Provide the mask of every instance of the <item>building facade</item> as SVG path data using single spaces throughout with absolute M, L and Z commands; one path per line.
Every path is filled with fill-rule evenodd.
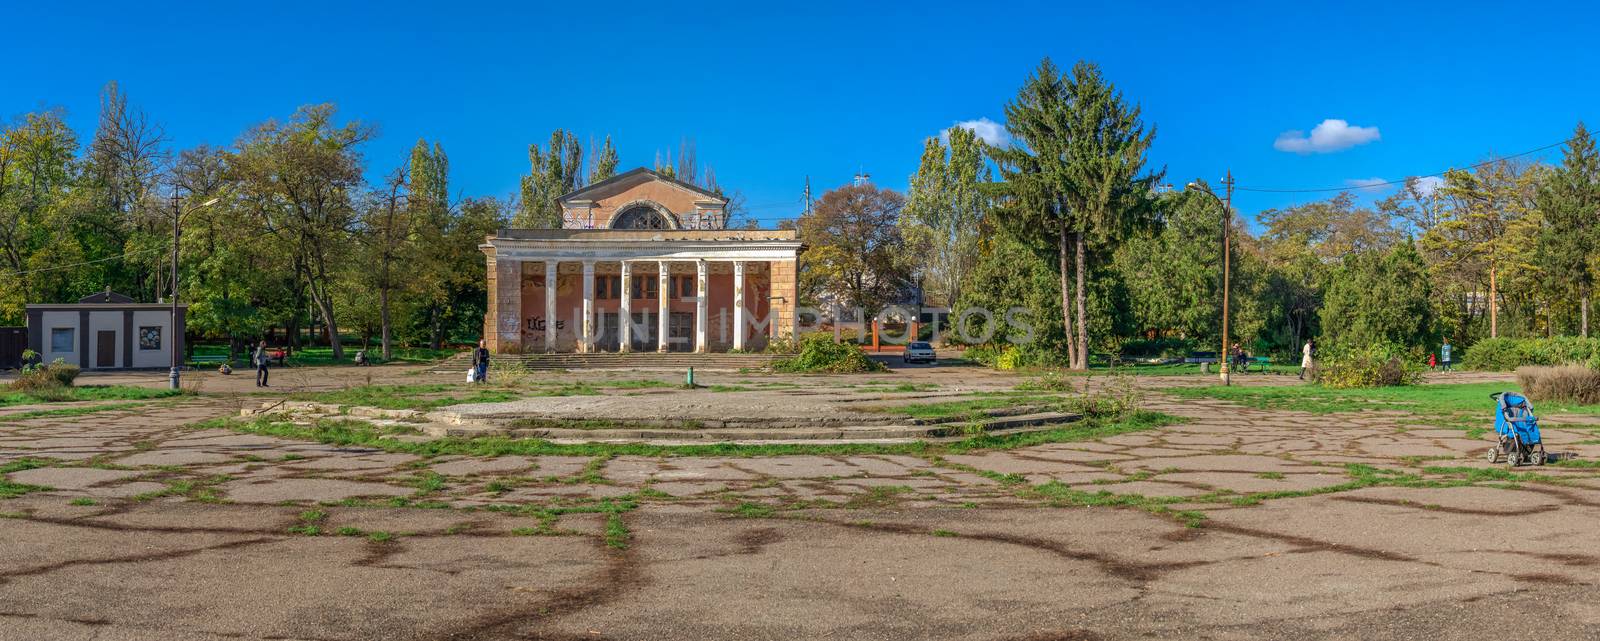
M 488 301 L 484 337 L 494 353 L 676 351 L 703 352 L 762 349 L 771 339 L 792 333 L 797 293 L 797 257 L 803 247 L 792 230 L 725 230 L 727 200 L 710 191 L 640 168 L 562 196 L 563 229 L 503 229 L 479 246 L 486 256 Z
M 26 306 L 29 347 L 47 363 L 59 358 L 85 369 L 134 369 L 171 367 L 173 350 L 181 354 L 186 305 L 178 306 L 174 331 L 173 307 L 169 304 L 134 302 L 130 297 L 108 291 L 83 298 L 73 304 L 39 304 Z

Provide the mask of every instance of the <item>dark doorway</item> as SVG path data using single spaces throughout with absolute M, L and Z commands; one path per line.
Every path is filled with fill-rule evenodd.
M 111 330 L 97 331 L 97 349 L 96 368 L 114 368 L 117 348 L 116 332 Z
M 22 364 L 22 353 L 28 346 L 28 329 L 24 327 L 0 327 L 0 368 L 19 368 Z

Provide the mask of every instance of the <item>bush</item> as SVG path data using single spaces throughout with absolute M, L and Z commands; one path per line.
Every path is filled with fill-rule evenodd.
M 1551 366 L 1532 366 L 1519 368 L 1515 371 L 1519 386 L 1530 399 L 1537 401 L 1560 401 L 1588 405 L 1600 404 L 1600 370 L 1585 365 Z
M 48 364 L 34 364 L 24 366 L 16 380 L 11 383 L 11 389 L 30 393 L 35 395 L 48 394 L 53 390 L 71 387 L 81 370 L 78 366 L 68 364 L 62 359 L 58 358 Z
M 1065 361 L 1062 355 L 1036 344 L 1019 345 L 1007 344 L 989 344 L 966 348 L 963 358 L 991 367 L 1002 370 L 1013 370 L 1025 367 L 1055 367 L 1065 365 Z
M 1472 370 L 1487 371 L 1512 371 L 1525 366 L 1555 366 L 1573 364 L 1587 364 L 1600 362 L 1600 338 L 1556 337 L 1552 338 L 1490 338 L 1478 342 L 1467 349 L 1461 360 L 1462 367 Z
M 1418 355 L 1388 346 L 1374 346 L 1366 348 L 1348 348 L 1329 351 L 1316 362 L 1315 376 L 1319 383 L 1329 388 L 1353 388 L 1395 386 L 1414 384 L 1420 381 L 1422 369 Z
M 1078 413 L 1088 418 L 1121 418 L 1139 410 L 1142 398 L 1142 393 L 1131 376 L 1121 375 L 1113 375 L 1107 383 L 1097 387 L 1090 382 L 1086 382 L 1081 392 L 1067 399 L 1064 408 Z
M 773 369 L 780 372 L 797 373 L 853 373 L 879 371 L 887 369 L 883 364 L 872 360 L 855 345 L 847 343 L 834 343 L 831 334 L 814 334 L 804 338 L 801 343 L 799 352 L 795 357 L 777 360 L 772 365 Z
M 968 347 L 963 353 L 964 359 L 990 367 L 994 367 L 1001 352 L 1001 348 L 993 345 L 979 345 Z

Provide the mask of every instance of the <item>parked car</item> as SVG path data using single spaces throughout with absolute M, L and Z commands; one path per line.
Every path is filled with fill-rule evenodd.
M 929 342 L 914 341 L 907 344 L 903 354 L 903 362 L 908 363 L 922 362 L 931 363 L 935 363 L 937 359 L 935 350 Z

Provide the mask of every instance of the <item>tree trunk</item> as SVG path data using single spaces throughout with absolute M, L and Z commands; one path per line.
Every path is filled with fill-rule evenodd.
M 442 348 L 443 337 L 442 326 L 442 311 L 439 305 L 435 304 L 431 307 L 431 312 L 430 347 L 434 350 L 438 350 Z
M 391 349 L 391 323 L 389 293 L 388 288 L 381 288 L 380 293 L 381 343 L 382 360 L 387 361 L 392 358 Z
M 1070 277 L 1068 250 L 1069 245 L 1067 227 L 1062 222 L 1058 247 L 1060 273 L 1061 299 L 1063 318 L 1063 327 L 1066 341 L 1068 362 L 1069 367 L 1076 366 L 1076 355 L 1072 316 Z
M 1490 319 L 1490 338 L 1498 338 L 1497 323 L 1498 300 L 1497 281 L 1497 271 L 1492 264 L 1489 269 L 1490 285 L 1488 307 Z
M 1086 310 L 1086 262 L 1084 234 L 1080 231 L 1075 234 L 1076 256 L 1076 294 L 1077 316 L 1077 345 L 1076 349 L 1077 361 L 1074 365 L 1074 369 L 1083 370 L 1088 369 L 1088 344 Z
M 313 286 L 311 296 L 324 322 L 323 324 L 326 331 L 334 360 L 341 360 L 343 356 L 343 351 L 333 310 L 331 298 L 328 292 L 317 292 Z
M 1589 287 L 1586 284 L 1582 289 L 1580 304 L 1580 335 L 1584 338 L 1589 338 L 1589 319 L 1590 297 Z

